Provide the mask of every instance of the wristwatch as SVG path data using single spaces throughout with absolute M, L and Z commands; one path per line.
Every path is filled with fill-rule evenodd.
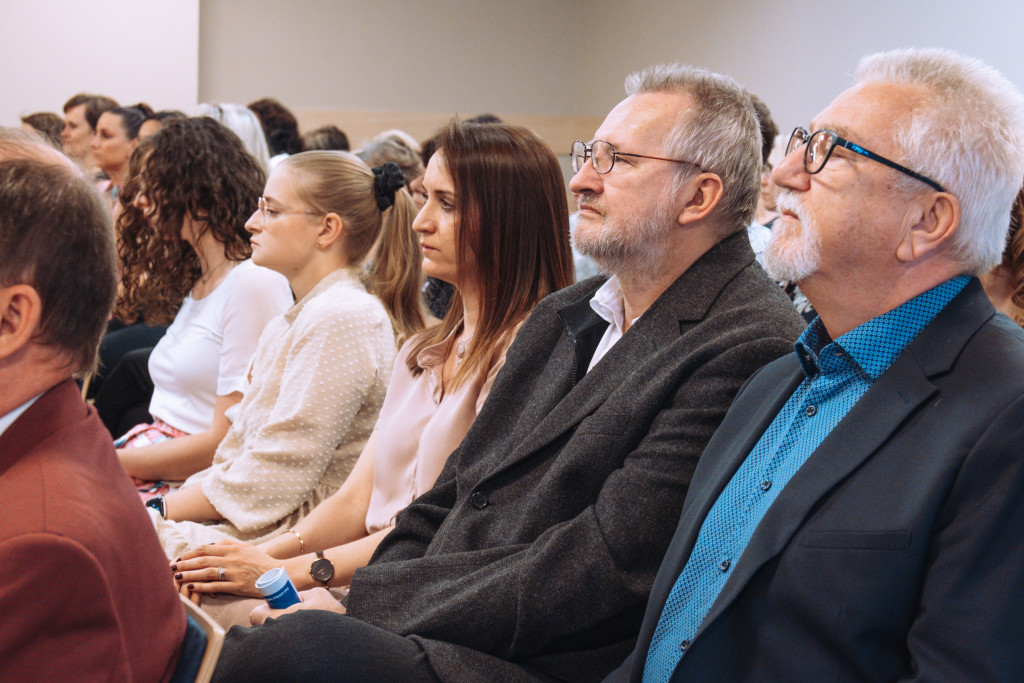
M 166 519 L 166 508 L 164 498 L 161 494 L 153 497 L 146 501 L 145 506 L 156 510 L 162 519 Z
M 324 556 L 324 551 L 316 551 L 315 555 L 318 559 L 314 560 L 311 566 L 309 573 L 314 580 L 321 583 L 325 588 L 329 587 L 329 583 L 334 574 L 334 566 L 332 562 Z

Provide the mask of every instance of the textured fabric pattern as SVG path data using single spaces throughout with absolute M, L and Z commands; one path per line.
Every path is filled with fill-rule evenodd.
M 183 486 L 201 485 L 205 496 L 226 521 L 212 525 L 160 520 L 154 516 L 165 552 L 173 558 L 186 548 L 231 537 L 255 543 L 292 526 L 342 485 L 370 434 L 381 407 L 395 354 L 393 333 L 387 313 L 378 299 L 365 291 L 351 272 L 339 270 L 324 278 L 305 298 L 267 326 L 253 361 L 252 382 L 240 405 L 238 417 L 219 446 L 211 467 L 192 476 Z
M 970 278 L 961 276 L 948 281 L 832 341 L 819 318 L 807 328 L 795 346 L 805 377 L 720 495 L 704 521 L 694 548 L 667 601 L 647 654 L 644 681 L 668 681 L 726 582 L 762 518 L 783 488 L 852 407 L 926 325 L 962 290 Z

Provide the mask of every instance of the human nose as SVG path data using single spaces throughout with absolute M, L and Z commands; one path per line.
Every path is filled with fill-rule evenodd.
M 91 149 L 98 149 L 99 145 L 99 137 L 98 135 L 94 135 L 91 140 L 90 145 Z
M 257 233 L 262 229 L 263 225 L 261 211 L 258 209 L 254 211 L 246 222 L 244 226 L 247 231 L 251 233 Z
M 599 193 L 603 188 L 603 180 L 601 175 L 594 170 L 592 157 L 588 157 L 584 164 L 580 169 L 571 179 L 569 185 L 570 190 L 575 194 L 592 194 Z
M 810 183 L 810 176 L 806 171 L 803 163 L 806 146 L 802 144 L 785 156 L 775 167 L 771 175 L 771 179 L 778 186 L 798 190 L 807 190 Z
M 414 220 L 412 226 L 413 231 L 417 233 L 426 233 L 435 231 L 431 215 L 432 211 L 429 199 L 419 211 Z

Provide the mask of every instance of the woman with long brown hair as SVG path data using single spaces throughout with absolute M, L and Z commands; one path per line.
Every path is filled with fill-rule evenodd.
M 381 539 L 391 530 L 396 514 L 432 486 L 449 455 L 460 442 L 482 406 L 518 328 L 541 298 L 571 283 L 573 268 L 568 239 L 568 215 L 562 174 L 555 155 L 535 134 L 515 126 L 452 123 L 438 135 L 438 152 L 430 160 L 424 181 L 428 199 L 413 225 L 421 236 L 424 272 L 452 283 L 457 291 L 448 315 L 439 325 L 411 338 L 400 351 L 378 422 L 353 471 L 341 489 L 293 528 L 257 546 L 233 543 L 202 546 L 176 560 L 171 567 L 183 590 L 196 595 L 215 592 L 254 596 L 257 576 L 283 564 L 299 589 L 317 585 L 346 586 L 355 570 L 366 564 Z M 223 623 L 243 623 L 251 605 L 234 599 L 217 598 L 206 603 Z M 318 558 L 312 551 L 327 548 Z

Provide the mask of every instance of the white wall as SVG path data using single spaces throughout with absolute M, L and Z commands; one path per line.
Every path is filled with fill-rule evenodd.
M 199 0 L 0 0 L 0 125 L 19 126 L 19 116 L 42 110 L 60 114 L 63 103 L 77 92 L 85 91 L 108 95 L 127 105 L 143 100 L 155 108 L 194 108 L 198 87 L 198 36 Z

